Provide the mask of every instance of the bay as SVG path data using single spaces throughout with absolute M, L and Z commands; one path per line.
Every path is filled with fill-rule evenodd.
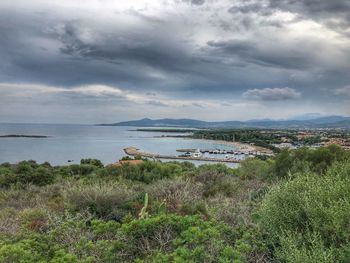
M 6 162 L 15 163 L 24 160 L 34 160 L 40 163 L 47 161 L 54 165 L 68 164 L 67 160 L 73 160 L 72 163 L 79 163 L 82 158 L 95 158 L 100 160 L 105 164 L 114 163 L 121 159 L 125 154 L 123 149 L 130 146 L 136 147 L 144 151 L 170 155 L 177 155 L 176 149 L 185 148 L 218 149 L 233 149 L 229 146 L 219 144 L 212 141 L 182 138 L 160 137 L 167 134 L 160 132 L 146 132 L 136 131 L 137 128 L 133 127 L 102 126 L 84 125 L 42 124 L 0 124 L 0 135 L 7 135 L 11 134 L 24 135 L 37 135 L 50 136 L 46 138 L 0 138 L 0 163 Z M 202 162 L 193 161 L 197 164 L 202 164 Z M 175 133 L 171 133 L 171 135 L 181 135 Z

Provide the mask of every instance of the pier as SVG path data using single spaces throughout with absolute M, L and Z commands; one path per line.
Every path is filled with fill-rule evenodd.
M 135 147 L 128 147 L 124 149 L 124 151 L 127 155 L 134 156 L 139 156 L 148 158 L 161 159 L 169 159 L 195 161 L 204 161 L 215 162 L 234 163 L 239 163 L 241 160 L 233 158 L 215 158 L 200 156 L 201 157 L 186 156 L 166 155 L 159 154 L 155 153 L 150 153 L 141 151 Z

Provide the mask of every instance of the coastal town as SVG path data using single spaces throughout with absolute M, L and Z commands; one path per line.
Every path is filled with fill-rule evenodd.
M 237 163 L 248 158 L 256 158 L 265 159 L 273 156 L 284 149 L 297 149 L 302 147 L 313 148 L 317 148 L 335 144 L 346 150 L 350 150 L 350 134 L 348 130 L 338 129 L 305 129 L 305 130 L 275 129 L 200 129 L 188 131 L 183 135 L 173 134 L 177 132 L 176 127 L 175 129 L 157 129 L 158 132 L 163 132 L 167 135 L 162 135 L 161 137 L 189 138 L 194 139 L 215 141 L 216 147 L 205 149 L 177 149 L 178 154 L 165 154 L 145 152 L 135 147 L 129 147 L 124 149 L 125 153 L 130 156 L 157 159 L 200 161 L 216 162 Z M 150 131 L 150 129 L 142 129 L 141 131 Z M 222 144 L 223 148 L 217 147 Z M 183 130 L 179 130 L 178 132 L 184 132 Z M 172 133 L 170 136 L 166 133 Z
M 350 131 L 345 129 L 294 129 L 296 130 L 288 129 L 222 129 L 218 130 L 206 130 L 196 131 L 188 137 L 200 139 L 206 139 L 237 143 L 249 145 L 263 154 L 268 154 L 267 149 L 274 152 L 279 152 L 280 150 L 285 148 L 290 149 L 296 149 L 301 147 L 316 148 L 335 144 L 346 150 L 350 150 Z

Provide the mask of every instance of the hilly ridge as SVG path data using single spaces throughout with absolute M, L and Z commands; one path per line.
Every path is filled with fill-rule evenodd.
M 145 118 L 138 120 L 134 120 L 115 123 L 107 124 L 99 124 L 102 126 L 122 126 L 145 127 L 169 127 L 192 128 L 339 128 L 350 129 L 350 117 L 338 116 L 326 116 L 318 118 L 303 120 L 271 120 L 267 119 L 261 120 L 239 121 L 224 121 L 212 122 L 193 119 L 170 119 L 172 118 L 156 119 Z

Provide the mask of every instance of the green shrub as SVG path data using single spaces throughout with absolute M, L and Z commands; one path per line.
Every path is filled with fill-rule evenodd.
M 20 185 L 24 186 L 28 184 L 32 184 L 42 186 L 53 183 L 55 178 L 52 168 L 45 165 L 39 165 L 33 161 L 23 161 L 16 165 L 7 167 L 0 167 L 0 187 L 9 187 L 12 185 L 16 185 L 20 184 Z
M 188 179 L 178 178 L 172 179 L 163 179 L 148 185 L 145 189 L 146 192 L 149 193 L 150 198 L 164 204 L 167 211 L 173 213 L 179 213 L 183 212 L 183 206 L 198 202 L 202 200 L 202 187 L 198 184 Z
M 65 191 L 65 199 L 67 200 L 68 206 L 71 211 L 82 212 L 86 210 L 93 214 L 99 218 L 121 220 L 129 211 L 127 206 L 130 201 L 135 198 L 135 194 L 131 191 L 122 186 L 119 186 L 115 184 L 101 183 L 102 184 L 90 185 L 76 185 L 72 186 Z
M 46 262 L 44 258 L 41 257 L 41 255 L 31 250 L 30 244 L 27 244 L 24 239 L 24 241 L 16 243 L 17 244 L 4 244 L 0 243 L 0 262 L 5 263 L 42 263 Z
M 227 174 L 225 175 L 233 174 L 233 170 L 235 169 L 230 168 L 226 165 L 221 163 L 216 163 L 218 164 L 208 164 L 200 165 L 197 170 L 198 170 L 199 173 L 204 172 L 210 172 L 220 174 Z
M 274 173 L 277 178 L 287 178 L 289 174 L 294 174 L 299 172 L 304 173 L 308 171 L 311 171 L 321 175 L 323 175 L 331 165 L 335 162 L 344 161 L 350 159 L 350 154 L 339 146 L 335 145 L 331 145 L 327 147 L 321 147 L 317 149 L 304 148 L 300 148 L 296 150 L 290 150 L 284 149 L 276 156 L 275 160 L 274 169 Z
M 281 237 L 280 243 L 281 249 L 276 250 L 276 258 L 284 262 L 303 263 L 321 263 L 338 262 L 336 259 L 336 250 L 332 247 L 326 247 L 322 240 L 317 234 L 313 233 L 304 233 L 303 236 L 299 233 L 286 233 Z M 306 243 L 302 240 L 307 240 Z
M 175 215 L 161 215 L 143 220 L 136 220 L 121 226 L 122 232 L 128 236 L 128 247 L 139 260 L 143 263 L 142 258 L 146 262 L 227 262 L 242 259 L 242 255 L 234 248 L 234 242 L 237 237 L 235 232 L 226 225 L 218 222 L 204 221 L 195 216 L 187 216 L 183 217 Z
M 43 167 L 39 167 L 33 172 L 32 177 L 29 182 L 39 186 L 42 186 L 53 183 L 54 179 L 54 176 L 52 172 L 47 168 Z
M 80 164 L 87 164 L 95 166 L 99 168 L 100 168 L 104 167 L 103 163 L 99 160 L 97 159 L 93 159 L 90 158 L 86 159 L 81 159 Z
M 12 185 L 16 184 L 17 180 L 17 177 L 13 171 L 13 170 L 7 167 L 0 167 L 0 188 L 9 187 Z
M 63 167 L 63 171 L 60 172 L 67 176 L 86 176 L 97 170 L 98 167 L 94 166 L 96 165 L 88 164 L 83 164 L 79 165 L 77 164 L 73 164 L 65 167 Z
M 189 169 L 187 164 L 183 165 L 179 163 L 172 162 L 166 163 L 146 161 L 138 165 L 124 165 L 119 168 L 119 172 L 122 177 L 129 180 L 133 180 L 143 182 L 148 184 L 158 180 L 180 176 Z
M 205 170 L 199 169 L 199 172 L 192 178 L 195 183 L 201 183 L 203 187 L 203 191 L 202 195 L 205 197 L 209 197 L 214 196 L 219 193 L 223 195 L 230 196 L 236 191 L 237 187 L 235 180 L 231 180 L 236 177 L 226 174 L 221 171 L 221 169 L 217 170 L 216 167 L 213 169 Z M 220 167 L 222 166 L 217 166 Z
M 272 165 L 271 161 L 263 161 L 259 159 L 253 159 L 249 158 L 241 162 L 239 167 L 238 170 L 238 174 L 241 178 L 246 179 L 258 178 L 265 179 L 272 177 Z
M 325 260 L 334 257 L 337 262 L 350 262 L 345 248 L 350 246 L 350 242 L 349 238 L 350 234 L 349 222 L 350 206 L 350 163 L 338 163 L 327 172 L 325 176 L 321 177 L 314 174 L 304 174 L 273 188 L 266 196 L 261 206 L 260 214 L 261 218 L 261 224 L 268 232 L 272 243 L 276 246 L 277 252 L 276 256 L 283 262 L 303 262 L 297 258 L 306 258 L 310 255 L 310 261 L 304 262 L 317 262 L 318 258 L 315 251 L 319 251 L 324 250 L 326 254 L 324 256 Z M 295 258 L 287 257 L 288 254 L 295 255 Z M 332 253 L 336 248 L 337 254 Z

